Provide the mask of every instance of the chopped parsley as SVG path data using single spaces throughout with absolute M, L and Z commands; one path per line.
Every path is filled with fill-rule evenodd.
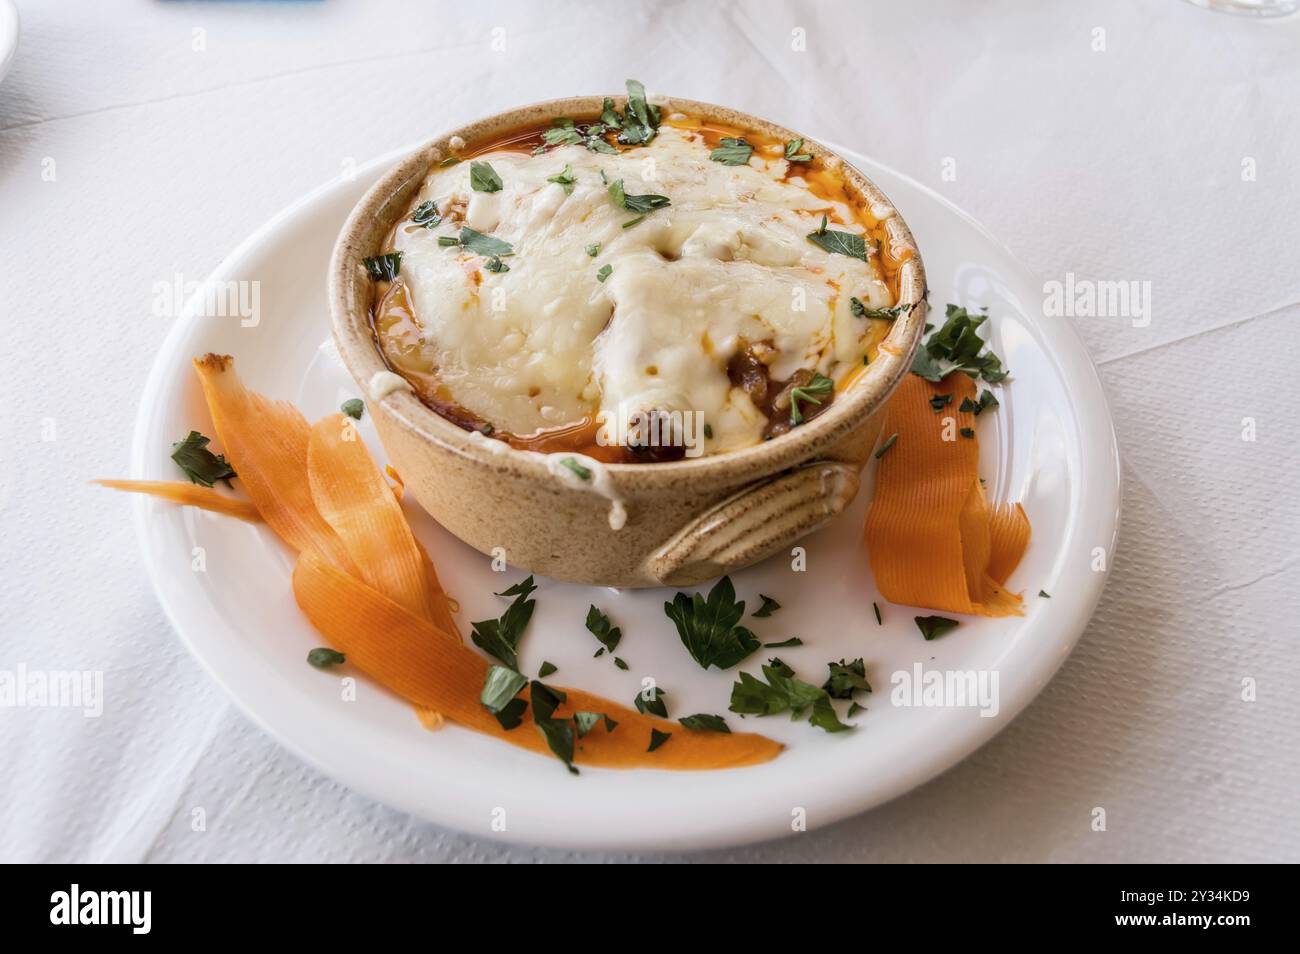
M 510 267 L 503 262 L 499 256 L 493 256 L 484 263 L 484 269 L 490 272 L 497 273 L 510 271 Z
M 946 310 L 947 319 L 942 327 L 933 333 L 917 352 L 910 371 L 932 382 L 938 382 L 954 371 L 958 371 L 991 384 L 998 384 L 1007 378 L 1009 374 L 996 354 L 986 349 L 986 342 L 978 334 L 977 330 L 989 317 L 982 314 L 972 315 L 964 308 L 949 303 Z
M 878 625 L 883 625 L 883 620 L 881 611 L 877 603 L 873 601 L 872 605 L 873 607 L 875 617 L 877 621 Z
M 499 713 L 508 706 L 522 688 L 528 683 L 528 679 L 513 669 L 498 665 L 493 665 L 488 670 L 480 696 L 480 703 L 494 715 Z
M 569 772 L 576 775 L 578 771 L 573 764 L 575 748 L 576 725 L 573 719 L 555 719 L 555 710 L 566 700 L 566 694 L 533 680 L 530 684 L 530 696 L 533 712 L 533 719 L 552 752 L 564 763 Z
M 467 226 L 463 226 L 459 235 L 458 244 L 471 252 L 487 257 L 505 257 L 513 254 L 513 248 L 510 243 L 479 232 Z
M 622 120 L 618 112 L 612 99 L 608 98 L 604 98 L 600 117 L 600 122 L 611 129 L 619 129 L 622 125 Z
M 928 400 L 931 406 L 936 412 L 941 412 L 943 408 L 951 404 L 953 398 L 953 394 L 940 394 L 932 397 Z M 965 401 L 959 410 L 965 411 L 970 409 L 965 407 L 967 401 Z
M 566 194 L 572 194 L 577 180 L 572 175 L 571 165 L 566 163 L 562 171 L 550 177 L 545 181 L 561 185 Z
M 393 281 L 400 272 L 402 252 L 392 252 L 376 256 L 363 258 L 363 264 L 372 279 L 376 281 Z
M 500 618 L 471 623 L 473 643 L 514 671 L 519 671 L 517 652 L 518 643 L 533 613 L 535 602 L 530 597 L 536 586 L 531 576 L 496 595 L 515 598 Z
M 590 151 L 607 154 L 617 154 L 617 150 L 604 139 L 606 133 L 618 127 L 603 120 L 601 122 L 577 124 L 571 118 L 554 118 L 552 127 L 543 133 L 542 137 L 544 144 L 533 151 L 535 156 L 545 152 L 547 146 L 573 145 L 582 145 Z M 612 106 L 613 101 L 605 100 Z
M 788 162 L 810 162 L 813 157 L 809 154 L 802 152 L 804 141 L 803 137 L 785 142 L 784 157 Z
M 790 393 L 790 401 L 791 409 L 790 424 L 795 425 L 803 424 L 804 418 L 803 410 L 799 406 L 799 401 L 807 401 L 817 405 L 823 405 L 821 398 L 830 396 L 833 392 L 834 383 L 831 379 L 817 372 L 808 384 L 793 388 Z
M 319 669 L 326 669 L 346 662 L 345 655 L 331 648 L 322 647 L 313 649 L 306 655 L 307 662 L 312 666 Z
M 1040 589 L 1039 593 L 1039 597 L 1044 598 L 1051 598 L 1050 594 L 1045 591 Z
M 803 641 L 798 637 L 792 637 L 783 641 L 766 643 L 763 644 L 765 648 L 788 648 L 797 647 L 803 645 Z
M 345 414 L 355 420 L 360 420 L 363 416 L 365 405 L 361 399 L 357 398 L 352 398 L 342 403 L 340 410 Z
M 614 659 L 615 664 L 620 670 L 627 671 L 629 668 L 628 664 L 622 659 L 619 657 L 615 656 Z
M 634 213 L 648 213 L 654 210 L 666 207 L 672 204 L 667 196 L 656 194 L 649 194 L 635 195 L 626 193 L 623 180 L 619 179 L 609 184 L 608 192 L 615 205 Z
M 441 216 L 433 200 L 427 200 L 416 207 L 412 214 L 411 219 L 415 224 L 430 229 L 436 227 L 441 221 Z
M 734 666 L 759 648 L 759 641 L 750 630 L 738 624 L 744 613 L 745 601 L 736 601 L 734 587 L 729 576 L 725 576 L 712 587 L 706 600 L 699 592 L 690 597 L 679 591 L 672 602 L 664 602 L 664 612 L 675 624 L 679 637 L 693 659 L 705 670 L 711 665 L 723 670 Z
M 864 318 L 873 318 L 893 321 L 905 313 L 909 313 L 920 303 L 903 304 L 881 308 L 868 308 L 856 297 L 850 297 L 850 311 L 855 317 Z
M 833 699 L 852 699 L 857 691 L 872 692 L 871 687 L 865 676 L 865 663 L 862 657 L 847 663 L 842 659 L 837 663 L 828 663 L 829 677 L 822 687 Z
M 543 132 L 542 139 L 548 145 L 576 145 L 582 143 L 582 136 L 577 129 L 573 120 L 566 118 L 555 118 L 552 122 L 552 127 Z
M 487 161 L 472 161 L 470 167 L 470 181 L 472 190 L 487 193 L 499 192 L 503 187 L 503 182 L 499 175 Z
M 558 671 L 558 667 L 549 661 L 543 661 L 542 665 L 539 667 L 538 678 L 544 678 L 553 674 Z
M 759 618 L 765 618 L 781 608 L 781 604 L 774 599 L 770 597 L 760 593 L 761 606 L 753 612 L 752 616 Z
M 527 701 L 522 698 L 514 698 L 499 711 L 494 714 L 501 727 L 508 731 L 518 727 L 522 722 L 524 713 L 528 705 Z
M 589 712 L 585 711 L 579 711 L 574 713 L 573 719 L 577 733 L 579 739 L 584 738 L 604 716 L 600 713 Z
M 975 433 L 974 429 L 967 427 L 962 427 L 959 432 L 963 438 L 973 439 L 975 437 Z
M 795 678 L 793 670 L 775 656 L 761 669 L 766 682 L 748 673 L 740 672 L 738 681 L 732 687 L 730 710 L 740 714 L 771 715 L 788 711 L 796 721 L 811 709 L 810 723 L 828 732 L 846 731 L 852 728 L 839 720 L 826 690 Z
M 659 107 L 647 102 L 644 86 L 638 81 L 630 79 L 626 81 L 627 95 L 627 103 L 620 125 L 618 141 L 626 145 L 646 145 L 653 139 L 659 125 L 661 116 Z
M 705 714 L 701 713 L 685 717 L 678 720 L 684 727 L 697 731 L 709 731 L 730 734 L 731 731 L 722 717 L 714 714 Z
M 561 460 L 559 463 L 584 481 L 589 481 L 592 476 L 591 470 L 578 462 L 576 458 L 568 457 Z
M 913 618 L 925 640 L 930 641 L 947 633 L 959 626 L 959 621 L 939 616 L 918 616 Z
M 651 732 L 650 740 L 647 752 L 653 752 L 660 747 L 671 738 L 672 733 L 662 732 L 652 727 Z
M 621 629 L 612 625 L 607 615 L 593 605 L 590 605 L 585 624 L 586 628 L 593 634 L 602 645 L 602 653 L 606 651 L 613 653 L 622 638 Z
M 656 686 L 652 686 L 638 692 L 634 698 L 634 704 L 638 712 L 644 714 L 655 715 L 663 718 L 667 718 L 667 709 L 663 699 L 667 692 Z
M 894 433 L 887 438 L 876 452 L 874 456 L 877 460 L 885 455 L 894 445 L 897 442 L 898 434 Z
M 837 253 L 867 262 L 867 246 L 863 236 L 853 233 L 827 229 L 827 216 L 823 215 L 819 229 L 807 235 L 808 240 L 829 253 Z
M 720 145 L 711 151 L 710 159 L 723 165 L 734 166 L 747 164 L 753 153 L 753 146 L 742 138 L 723 137 L 720 141 Z
M 209 438 L 196 431 L 191 431 L 184 440 L 173 444 L 171 458 L 193 483 L 206 487 L 213 487 L 216 481 L 223 480 L 230 486 L 230 478 L 238 476 L 224 456 L 215 454 L 208 449 Z

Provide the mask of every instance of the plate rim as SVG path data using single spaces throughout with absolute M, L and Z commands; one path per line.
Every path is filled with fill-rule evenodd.
M 148 531 L 149 500 L 140 497 L 134 502 L 133 519 L 147 575 L 168 621 L 190 654 L 243 714 L 279 744 L 329 778 L 386 806 L 467 835 L 512 844 L 575 850 L 696 851 L 769 841 L 792 831 L 773 831 L 741 818 L 705 834 L 693 830 L 691 844 L 678 844 L 672 833 L 608 832 L 555 825 L 555 831 L 508 832 L 474 828 L 445 815 L 436 818 L 425 804 L 384 787 L 380 781 L 330 756 L 331 750 L 294 735 L 263 714 L 260 702 L 224 676 L 181 624 L 180 610 L 165 586 Z M 1087 495 L 1103 494 L 1100 506 L 1109 524 L 1108 559 L 1105 570 L 1094 574 L 1090 585 L 1066 596 L 1072 610 L 1068 652 L 1060 653 L 1038 681 L 1002 704 L 999 719 L 974 720 L 935 745 L 928 759 L 900 772 L 865 798 L 841 791 L 807 827 L 819 829 L 880 806 L 943 774 L 993 739 L 1021 714 L 1058 672 L 1082 636 L 1104 592 L 1119 537 L 1123 483 L 1119 447 L 1104 385 L 1080 334 L 1068 321 L 1060 322 L 1068 337 L 1069 374 L 1059 365 L 1061 354 L 1051 350 L 1059 375 L 1087 388 L 1094 403 L 1087 430 L 1079 418 L 1081 436 L 1103 441 L 1106 461 L 1089 461 L 1083 472 L 1105 474 L 1101 487 L 1088 486 Z M 199 284 L 164 339 L 150 369 L 135 418 L 130 463 L 132 476 L 144 476 L 148 465 L 149 426 L 157 401 L 176 371 L 176 357 L 200 316 L 194 306 L 211 282 L 219 280 L 266 241 L 284 223 L 335 190 L 393 164 L 417 146 L 405 146 L 380 155 L 356 167 L 349 176 L 335 176 L 283 207 L 236 245 Z M 853 150 L 822 139 L 832 149 L 852 160 L 885 171 L 959 218 L 1027 276 L 1035 274 L 977 220 L 942 195 L 909 176 Z

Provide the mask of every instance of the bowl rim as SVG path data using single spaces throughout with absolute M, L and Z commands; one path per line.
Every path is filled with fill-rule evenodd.
M 721 453 L 661 463 L 607 463 L 600 465 L 624 492 L 663 487 L 664 481 L 721 479 L 778 472 L 817 458 L 881 407 L 909 370 L 925 329 L 928 292 L 920 250 L 900 213 L 879 187 L 832 148 L 775 123 L 725 106 L 672 96 L 652 95 L 649 99 L 664 110 L 690 113 L 706 119 L 788 140 L 803 138 L 803 148 L 838 170 L 869 205 L 874 217 L 883 222 L 892 246 L 912 252 L 900 268 L 898 302 L 913 306 L 895 320 L 886 338 L 898 352 L 883 351 L 824 412 L 773 440 Z M 369 278 L 360 259 L 383 250 L 375 245 L 396 225 L 433 165 L 457 153 L 472 153 L 475 143 L 503 131 L 563 115 L 579 119 L 598 115 L 606 98 L 625 103 L 625 95 L 600 94 L 545 100 L 503 110 L 433 137 L 414 150 L 375 183 L 352 209 L 335 242 L 329 266 L 327 294 L 335 343 L 345 366 L 371 402 L 369 383 L 376 372 L 390 370 L 374 340 L 369 313 Z M 460 428 L 420 401 L 411 388 L 399 389 L 381 399 L 386 413 L 424 442 L 460 456 L 499 468 L 506 464 L 535 477 L 553 477 L 543 453 L 515 448 L 500 440 Z M 465 143 L 452 149 L 455 138 Z

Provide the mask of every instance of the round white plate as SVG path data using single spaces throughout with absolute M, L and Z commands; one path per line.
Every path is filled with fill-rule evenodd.
M 1088 355 L 1066 322 L 1041 318 L 1041 288 L 999 243 L 944 199 L 874 161 L 840 150 L 883 188 L 910 223 L 924 255 L 937 316 L 947 301 L 990 308 L 993 346 L 1013 373 L 996 413 L 980 418 L 984 473 L 993 498 L 1022 500 L 1033 522 L 1034 542 L 1009 584 L 1027 595 L 1024 618 L 964 620 L 957 631 L 925 643 L 912 620 L 919 610 L 888 605 L 878 596 L 860 540 L 871 474 L 851 511 L 803 542 L 807 567 L 798 572 L 782 554 L 733 577 L 751 612 L 761 591 L 784 604 L 774 616 L 745 621 L 765 643 L 801 637 L 799 648 L 760 651 L 739 668 L 753 672 L 776 653 L 808 681 L 824 682 L 827 661 L 864 657 L 874 689 L 852 732 L 833 735 L 783 716 L 743 720 L 726 710 L 736 672 L 701 671 L 690 659 L 661 607 L 671 590 L 614 591 L 540 580 L 535 617 L 522 641 L 521 663 L 529 675 L 546 659 L 559 666 L 553 684 L 580 686 L 629 705 L 648 675 L 662 687 L 673 718 L 699 712 L 725 714 L 733 728 L 764 732 L 789 746 L 766 766 L 707 773 L 583 769 L 575 778 L 559 763 L 452 725 L 434 734 L 421 728 L 407 705 L 357 673 L 355 701 L 345 701 L 339 673 L 314 670 L 303 657 L 322 641 L 299 613 L 291 593 L 291 553 L 264 527 L 140 498 L 135 513 L 148 568 L 166 612 L 190 650 L 242 709 L 290 749 L 347 785 L 412 814 L 477 835 L 577 849 L 680 850 L 755 841 L 825 825 L 904 793 L 958 762 L 1004 727 L 1047 683 L 1078 639 L 1102 591 L 1105 573 L 1094 570 L 1095 547 L 1110 557 L 1116 533 L 1119 485 L 1116 445 L 1102 390 Z M 325 270 L 332 243 L 350 207 L 398 154 L 369 163 L 351 180 L 327 184 L 270 221 L 227 257 L 208 282 L 258 282 L 260 322 L 203 315 L 199 290 L 173 328 L 152 371 L 142 402 L 133 447 L 133 476 L 176 479 L 169 446 L 193 428 L 213 433 L 189 358 L 210 351 L 233 354 L 245 382 L 268 395 L 293 400 L 311 420 L 360 395 L 328 346 Z M 524 576 L 517 570 L 493 574 L 487 559 L 444 532 L 408 500 L 407 509 L 448 590 L 462 604 L 461 622 L 498 616 L 506 604 L 492 594 Z M 930 669 L 994 673 L 998 680 L 997 708 L 908 707 L 891 704 L 893 673 Z M 586 609 L 594 602 L 624 631 L 619 653 L 631 668 L 620 672 L 584 627 Z M 361 431 L 377 457 L 384 458 L 367 417 Z M 884 626 L 874 620 L 872 601 L 882 604 Z

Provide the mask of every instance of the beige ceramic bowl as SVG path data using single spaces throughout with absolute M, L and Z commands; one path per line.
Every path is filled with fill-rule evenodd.
M 408 490 L 450 532 L 485 554 L 501 553 L 516 567 L 562 580 L 610 586 L 689 585 L 750 565 L 788 546 L 842 512 L 856 496 L 861 471 L 879 435 L 882 406 L 909 368 L 926 320 L 924 268 L 909 229 L 877 186 L 825 147 L 805 137 L 804 150 L 842 167 L 844 177 L 885 223 L 892 248 L 912 251 L 899 274 L 899 302 L 915 306 L 896 320 L 879 357 L 819 416 L 771 441 L 743 450 L 668 463 L 605 465 L 604 489 L 556 476 L 543 455 L 517 449 L 459 428 L 422 404 L 409 389 L 367 402 L 383 443 Z M 449 145 L 457 136 L 467 144 L 461 155 L 507 131 L 565 116 L 581 119 L 599 114 L 603 96 L 588 96 L 544 102 L 501 113 L 450 132 L 424 145 L 383 177 L 357 204 L 337 240 L 329 271 L 329 298 L 337 349 L 365 395 L 374 374 L 387 369 L 374 340 L 369 314 L 372 286 L 361 259 L 378 253 L 434 164 L 453 154 Z M 794 132 L 737 111 L 705 103 L 673 99 L 670 109 L 788 140 L 798 137 Z M 611 492 L 623 503 L 627 518 L 620 530 L 610 527 Z

